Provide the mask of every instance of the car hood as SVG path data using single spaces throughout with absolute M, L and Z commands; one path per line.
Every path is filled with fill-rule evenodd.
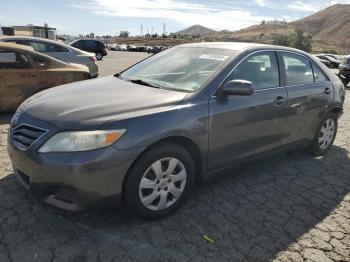
M 160 89 L 139 85 L 124 81 L 112 76 L 73 83 L 52 88 L 39 93 L 26 100 L 20 107 L 24 112 L 34 118 L 48 122 L 63 130 L 78 130 L 83 128 L 92 129 L 108 121 L 115 120 L 119 120 L 167 110 L 179 104 L 189 93 Z

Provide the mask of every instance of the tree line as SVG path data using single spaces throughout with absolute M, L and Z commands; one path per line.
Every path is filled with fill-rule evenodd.
M 313 40 L 311 35 L 307 33 L 300 29 L 296 29 L 294 32 L 288 35 L 275 35 L 274 37 L 273 44 L 276 45 L 291 47 L 299 49 L 308 52 L 310 52 L 312 49 Z

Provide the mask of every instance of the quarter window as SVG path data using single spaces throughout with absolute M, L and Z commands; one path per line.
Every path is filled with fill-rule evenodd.
M 314 76 L 315 82 L 327 81 L 327 79 L 324 74 L 317 66 L 313 65 L 312 64 Z
M 312 83 L 314 82 L 314 78 L 312 69 L 310 61 L 306 58 L 302 56 L 296 54 L 288 53 L 282 53 L 286 78 L 286 85 L 296 85 Z
M 252 82 L 256 90 L 261 89 L 275 87 L 279 87 L 279 76 L 278 65 L 276 56 L 274 52 L 260 52 L 260 53 L 252 55 L 245 59 L 241 63 L 232 73 L 229 77 L 227 81 L 234 80 L 246 80 Z
M 83 48 L 83 41 L 82 42 L 81 40 L 76 42 L 72 45 L 77 48 L 79 48 L 77 49 Z

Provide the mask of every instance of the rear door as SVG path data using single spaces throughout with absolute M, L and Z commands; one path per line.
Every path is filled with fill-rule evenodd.
M 333 86 L 329 80 L 319 67 L 312 62 L 307 57 L 300 54 L 289 52 L 279 52 L 280 63 L 282 66 L 282 71 L 284 78 L 285 87 L 288 94 L 288 102 L 286 120 L 287 133 L 283 143 L 288 144 L 305 141 L 306 142 L 314 137 L 316 131 L 329 106 L 330 106 L 333 100 Z
M 253 83 L 255 87 L 254 95 L 248 96 L 229 96 L 225 98 L 219 97 L 212 97 L 209 102 L 210 127 L 209 136 L 209 149 L 208 166 L 210 172 L 224 167 L 251 159 L 263 154 L 271 152 L 277 149 L 281 146 L 283 137 L 285 132 L 284 127 L 284 114 L 287 103 L 287 94 L 284 87 L 280 87 L 279 69 L 277 60 L 276 53 L 272 51 L 261 51 L 253 54 L 244 59 L 232 72 L 225 82 L 232 80 L 247 80 Z
M 0 109 L 7 111 L 14 110 L 27 98 L 28 98 L 37 87 L 39 83 L 39 77 L 37 73 L 37 69 L 33 67 L 33 65 L 28 55 L 20 52 L 8 50 L 0 50 Z
M 92 40 L 87 40 L 83 41 L 85 42 L 85 48 L 84 50 L 89 52 L 96 53 L 98 49 L 98 43 L 96 41 Z

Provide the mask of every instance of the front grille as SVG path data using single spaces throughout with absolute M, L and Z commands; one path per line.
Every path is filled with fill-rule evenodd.
M 36 141 L 47 132 L 47 130 L 29 125 L 25 124 L 22 124 L 14 128 L 12 126 L 10 129 L 10 139 L 14 146 L 23 150 L 27 149 Z

